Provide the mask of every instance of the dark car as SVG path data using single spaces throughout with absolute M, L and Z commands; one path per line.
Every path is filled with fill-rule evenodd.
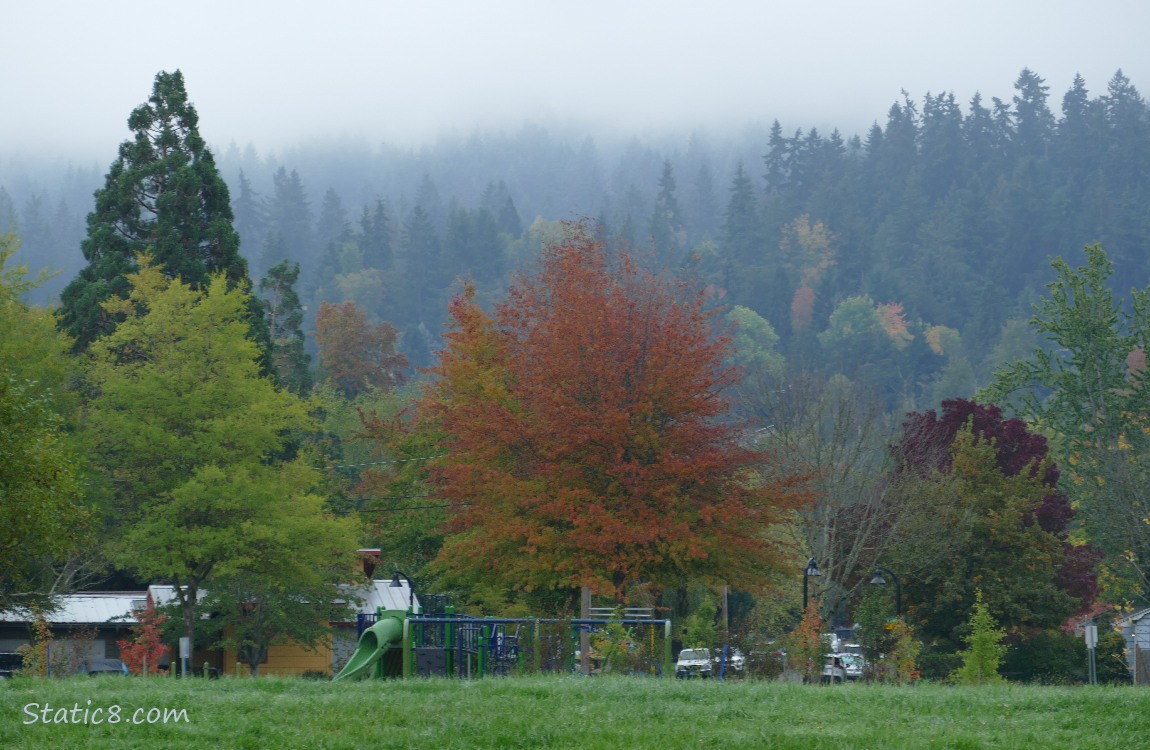
M 0 654 L 0 679 L 13 677 L 13 673 L 23 668 L 23 656 L 18 653 L 5 652 Z
M 88 659 L 82 663 L 79 670 L 78 674 L 87 674 L 91 676 L 102 675 L 128 675 L 129 671 L 126 665 L 120 659 L 102 658 L 97 659 Z

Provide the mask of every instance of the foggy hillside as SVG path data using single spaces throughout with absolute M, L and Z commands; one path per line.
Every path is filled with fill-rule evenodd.
M 351 138 L 304 142 L 279 151 L 261 151 L 259 144 L 212 144 L 219 170 L 228 183 L 244 254 L 254 281 L 282 258 L 301 263 L 299 289 L 310 316 L 322 302 L 353 301 L 402 332 L 401 346 L 415 365 L 427 365 L 458 278 L 474 277 L 486 301 L 496 299 L 514 271 L 532 258 L 560 220 L 589 219 L 611 242 L 638 248 L 673 270 L 686 269 L 715 288 L 720 304 L 746 306 L 771 324 L 782 356 L 867 381 L 895 403 L 929 405 L 948 395 L 970 395 L 1001 358 L 1034 344 L 1018 329 L 1050 275 L 1049 256 L 1062 255 L 1076 263 L 1081 246 L 1099 240 L 1116 263 L 1116 285 L 1122 294 L 1150 277 L 1150 113 L 1134 83 L 1119 71 L 1108 81 L 1045 81 L 1039 71 L 1022 70 L 1011 86 L 963 102 L 947 91 L 896 96 L 867 133 L 826 131 L 799 120 L 745 126 L 736 132 L 624 135 L 526 123 L 516 128 L 447 136 L 418 148 Z M 60 272 L 38 292 L 37 301 L 47 302 L 81 269 L 85 219 L 117 144 L 110 142 L 102 164 L 59 164 L 44 156 L 10 157 L 0 168 L 0 225 L 16 230 L 24 242 L 19 259 Z M 873 331 L 846 320 L 864 313 L 886 323 Z

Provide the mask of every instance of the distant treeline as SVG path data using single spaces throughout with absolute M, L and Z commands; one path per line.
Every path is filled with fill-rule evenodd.
M 791 361 L 869 382 L 899 405 L 929 406 L 945 396 L 970 395 L 998 363 L 1034 345 L 1022 322 L 1051 274 L 1048 258 L 1060 254 L 1076 265 L 1083 245 L 1100 240 L 1115 265 L 1118 293 L 1146 284 L 1150 269 L 1150 109 L 1131 81 L 1119 72 L 1094 96 L 1079 76 L 1052 107 L 1049 85 L 1034 71 L 1022 70 L 1011 97 L 957 101 L 952 93 L 903 94 L 866 134 L 850 136 L 779 124 L 724 141 L 696 134 L 683 143 L 599 143 L 587 136 L 556 135 L 532 125 L 510 134 L 478 134 L 415 150 L 351 143 L 304 146 L 271 158 L 231 144 L 216 157 L 229 186 L 242 247 L 254 281 L 283 258 L 301 263 L 299 291 L 310 316 L 322 301 L 352 301 L 401 331 L 401 348 L 415 366 L 428 364 L 457 280 L 470 277 L 491 300 L 554 233 L 556 220 L 587 218 L 613 243 L 626 243 L 675 270 L 695 274 L 723 305 L 748 307 L 769 321 L 778 336 L 777 352 Z M 62 270 L 54 293 L 84 264 L 79 247 L 101 174 L 95 167 L 31 173 L 14 165 L 0 177 L 0 229 L 14 228 L 23 239 L 22 259 Z

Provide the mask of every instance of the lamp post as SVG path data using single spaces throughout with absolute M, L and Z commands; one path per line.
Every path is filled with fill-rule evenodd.
M 808 604 L 808 578 L 815 576 L 822 576 L 818 568 L 814 557 L 810 557 L 803 572 L 803 610 L 805 614 Z
M 901 616 L 901 585 L 898 576 L 888 569 L 882 566 L 876 566 L 870 583 L 876 585 L 886 585 L 886 580 L 882 574 L 884 572 L 894 580 L 895 588 L 895 603 L 896 617 Z
M 402 588 L 403 584 L 400 579 L 400 575 L 407 582 L 409 590 L 409 604 L 408 611 L 413 613 L 413 605 L 414 585 L 411 579 L 406 574 L 396 570 L 388 587 Z

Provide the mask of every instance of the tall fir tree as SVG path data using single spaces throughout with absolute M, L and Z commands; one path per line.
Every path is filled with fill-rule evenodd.
M 313 226 L 313 216 L 306 190 L 296 170 L 289 172 L 282 165 L 273 175 L 273 196 L 269 211 L 270 231 L 277 231 L 284 237 L 283 257 L 274 259 L 277 261 L 284 259 L 300 262 L 306 275 L 315 268 L 319 253 L 315 245 Z
M 236 194 L 232 202 L 234 217 L 234 225 L 241 241 L 241 253 L 252 264 L 258 259 L 265 235 L 268 221 L 266 206 L 258 193 L 253 189 L 250 181 L 243 170 L 240 169 Z
M 391 268 L 393 262 L 392 223 L 383 199 L 377 199 L 372 207 L 364 206 L 362 215 L 359 221 L 360 231 L 355 238 L 363 254 L 364 267 L 385 270 Z
M 333 188 L 329 188 L 324 195 L 316 225 L 316 248 L 326 248 L 332 244 L 341 245 L 352 237 L 352 232 L 347 213 L 342 204 L 341 198 Z
M 259 292 L 264 301 L 272 347 L 272 358 L 279 381 L 288 391 L 306 397 L 311 388 L 312 380 L 309 370 L 310 358 L 306 351 L 303 330 L 303 308 L 295 288 L 299 275 L 299 265 L 285 260 L 271 267 L 259 285 Z
M 429 213 L 418 203 L 404 223 L 401 241 L 401 247 L 406 281 L 405 288 L 411 299 L 407 307 L 414 321 L 437 320 L 436 312 L 443 273 L 440 240 Z
M 1027 156 L 1038 157 L 1044 155 L 1056 129 L 1055 120 L 1046 103 L 1049 89 L 1042 78 L 1025 67 L 1014 85 L 1017 93 L 1013 96 L 1015 128 L 1015 147 L 1019 156 Z
M 181 71 L 157 73 L 151 98 L 132 112 L 127 123 L 134 136 L 122 144 L 101 188 L 95 193 L 96 207 L 87 217 L 88 233 L 81 246 L 88 264 L 62 292 L 58 326 L 74 338 L 76 351 L 85 350 L 95 339 L 112 331 L 120 318 L 107 312 L 100 304 L 114 295 L 126 299 L 130 286 L 126 276 L 137 270 L 137 256 L 146 250 L 169 277 L 177 277 L 196 288 L 205 286 L 213 273 L 221 272 L 232 286 L 248 282 L 247 264 L 239 253 L 240 238 L 234 228 L 228 188 L 216 169 L 214 158 L 198 131 L 198 114 L 188 98 Z
M 670 160 L 665 160 L 659 182 L 659 190 L 656 196 L 654 209 L 650 217 L 649 228 L 655 252 L 660 260 L 666 264 L 673 264 L 678 260 L 685 241 L 683 218 L 676 195 L 676 184 Z

